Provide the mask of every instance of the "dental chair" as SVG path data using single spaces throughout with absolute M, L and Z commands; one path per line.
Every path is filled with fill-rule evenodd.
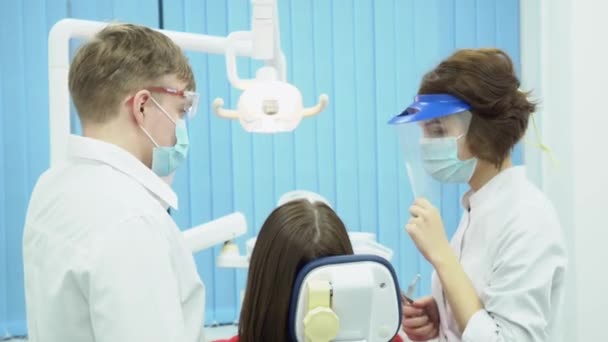
M 293 287 L 289 316 L 290 332 L 292 341 L 307 342 L 324 342 L 328 341 L 349 342 L 382 342 L 403 340 L 398 335 L 401 323 L 401 310 L 400 289 L 395 271 L 386 259 L 375 255 L 347 255 L 321 258 L 309 263 L 299 272 Z

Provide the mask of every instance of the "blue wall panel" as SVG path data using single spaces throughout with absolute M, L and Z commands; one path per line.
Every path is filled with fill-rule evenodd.
M 261 136 L 244 132 L 239 123 L 220 119 L 211 112 L 211 103 L 217 97 L 223 98 L 227 108 L 235 108 L 240 92 L 227 84 L 224 56 L 188 53 L 194 69 L 201 100 L 198 116 L 189 122 L 192 149 L 187 165 L 176 173 L 174 187 L 180 196 L 180 209 L 172 213 L 179 226 L 184 229 L 236 211 L 244 212 L 248 221 L 248 233 L 236 242 L 245 253 L 245 240 L 255 235 L 281 195 L 292 189 L 315 190 L 330 200 L 351 231 L 374 232 L 381 242 L 395 251 L 393 262 L 404 286 L 419 272 L 424 276 L 418 294 L 429 293 L 431 267 L 419 254 L 404 230 L 412 197 L 394 131 L 385 122 L 410 102 L 418 87 L 421 76 L 456 48 L 497 46 L 506 49 L 514 59 L 519 71 L 519 0 L 281 0 L 279 5 L 282 48 L 286 54 L 289 80 L 301 90 L 306 108 L 317 103 L 319 94 L 328 93 L 330 100 L 327 109 L 318 116 L 304 119 L 295 132 Z M 0 215 L 0 335 L 25 333 L 25 311 L 21 254 L 22 229 L 29 196 L 37 178 L 49 166 L 48 137 L 47 35 L 50 28 L 59 18 L 70 17 L 95 20 L 133 22 L 173 30 L 220 35 L 250 28 L 250 0 L 182 0 L 170 1 L 148 0 L 25 0 L 0 3 L 0 46 L 6 47 L 0 54 Z M 195 255 L 199 272 L 207 287 L 207 324 L 232 322 L 237 319 L 241 292 L 246 280 L 246 270 L 219 269 L 215 265 L 220 246 Z M 455 230 L 461 210 L 458 200 L 467 187 L 446 186 L 442 190 L 440 207 L 450 236 Z M 240 77 L 252 77 L 261 62 L 239 57 L 238 64 Z M 521 150 L 515 152 L 515 163 L 521 163 Z M 72 131 L 80 132 L 76 120 Z
M 301 85 L 299 88 L 302 93 L 304 106 L 308 107 L 317 103 L 318 97 L 315 89 L 314 64 L 310 62 L 314 56 L 313 28 L 312 23 L 314 15 L 312 1 L 292 1 L 290 8 L 290 17 L 281 21 L 288 20 L 291 28 L 291 39 L 282 39 L 289 43 L 289 49 L 284 52 L 292 57 L 289 64 L 291 73 L 290 78 L 295 83 Z M 300 188 L 318 191 L 318 174 L 317 170 L 319 166 L 316 156 L 316 142 L 318 137 L 315 119 L 304 119 L 294 134 L 294 149 L 293 154 L 295 158 L 294 172 L 295 180 L 295 188 Z M 286 30 L 281 34 L 289 34 Z
M 5 183 L 6 175 L 5 165 L 7 159 L 5 157 L 4 148 L 0 148 L 0 160 L 3 164 L 0 168 L 0 252 L 0 336 L 4 336 L 7 330 L 6 324 L 8 319 L 8 309 L 7 305 L 8 291 L 8 249 L 9 243 L 7 239 L 7 234 L 8 220 L 6 214 L 5 204 L 8 200 Z M 4 120 L 4 114 L 0 120 L 0 141 L 5 142 L 4 135 L 4 129 L 5 125 Z M 4 95 L 3 86 L 0 86 L 0 108 L 4 109 Z M 0 80 L 4 79 L 3 71 L 0 67 Z M 18 297 L 19 294 L 23 295 L 23 292 L 10 294 Z M 13 240 L 11 244 L 15 243 Z M 4 43 L 2 40 L 0 43 Z
M 376 130 L 375 99 L 372 95 L 375 91 L 375 71 L 373 67 L 375 58 L 374 23 L 374 17 L 369 14 L 373 12 L 373 0 L 354 1 L 353 19 L 356 24 L 354 28 L 354 51 L 358 51 L 354 56 L 354 92 L 353 97 L 355 110 L 351 115 L 351 120 L 356 123 L 355 132 L 356 148 L 356 164 L 351 166 L 353 172 L 356 172 L 358 192 L 357 211 L 359 223 L 359 229 L 366 231 L 374 230 L 377 225 L 378 206 L 377 195 L 377 162 L 376 145 L 367 142 L 375 141 L 377 134 Z
M 379 241 L 395 251 L 398 251 L 399 236 L 405 233 L 403 229 L 406 217 L 401 217 L 399 210 L 399 190 L 396 186 L 401 168 L 402 161 L 400 158 L 398 141 L 394 129 L 386 123 L 389 118 L 399 113 L 401 108 L 397 105 L 397 85 L 399 81 L 396 77 L 397 56 L 395 52 L 396 41 L 398 34 L 395 30 L 394 1 L 383 0 L 374 2 L 372 10 L 374 23 L 375 59 L 374 67 L 376 80 L 375 85 L 375 119 L 376 141 L 372 143 L 376 147 L 378 174 L 376 179 L 377 189 L 378 216 L 376 226 L 367 228 L 376 230 Z M 409 267 L 416 267 L 412 259 Z
M 241 251 L 245 252 L 245 240 L 256 235 L 253 227 L 255 208 L 255 200 L 259 197 L 255 195 L 255 179 L 253 174 L 254 156 L 253 135 L 245 133 L 239 124 L 233 123 L 231 127 L 233 139 L 232 141 L 233 171 L 233 186 L 232 195 L 234 199 L 234 210 L 242 212 L 248 218 L 249 228 L 245 237 L 240 239 L 239 243 L 239 247 Z M 248 0 L 232 0 L 228 2 L 228 31 L 248 30 L 250 25 L 250 10 L 242 10 L 248 7 Z M 232 320 L 236 320 L 240 307 L 241 290 L 245 287 L 247 274 L 243 269 L 236 271 L 236 285 L 229 294 L 236 299 L 237 306 L 230 309 L 234 309 Z M 245 58 L 239 58 L 238 63 L 239 76 L 250 78 L 252 75 L 252 69 L 250 60 Z M 240 91 L 231 87 L 230 92 L 230 108 L 235 108 Z
M 6 220 L 15 226 L 10 225 L 5 234 L 8 243 L 19 240 L 19 226 L 23 225 L 24 219 L 21 213 L 25 211 L 27 194 L 29 189 L 27 178 L 29 171 L 27 155 L 28 143 L 27 124 L 30 118 L 19 113 L 26 113 L 27 103 L 13 100 L 23 97 L 27 93 L 25 80 L 21 76 L 25 71 L 25 62 L 23 57 L 25 53 L 25 10 L 21 4 L 16 3 L 9 5 L 20 14 L 13 16 L 5 17 L 1 20 L 8 20 L 3 24 L 22 28 L 15 36 L 11 37 L 14 41 L 13 48 L 5 50 L 5 58 L 11 61 L 12 66 L 4 68 L 2 81 L 3 93 L 5 100 L 6 115 L 3 115 L 4 125 L 4 151 L 6 160 L 11 161 L 13 168 L 6 168 L 5 188 L 7 199 L 5 210 Z M 20 244 L 13 244 L 7 251 L 6 259 L 7 265 L 8 296 L 6 301 L 8 310 L 8 329 L 15 329 L 16 318 L 24 314 L 24 307 L 19 300 L 21 296 L 12 294 L 19 294 L 23 292 L 22 285 L 22 269 L 17 261 L 22 253 Z
M 411 63 L 415 60 L 415 51 L 414 44 L 415 40 L 414 23 L 411 17 L 415 10 L 415 0 L 409 0 L 404 1 L 395 1 L 394 17 L 397 24 L 394 28 L 396 40 L 395 51 L 396 58 L 395 75 L 398 81 L 396 85 L 396 106 L 400 109 L 404 108 L 411 103 L 413 96 L 417 91 L 419 80 L 419 74 Z M 414 198 L 412 192 L 400 190 L 398 207 L 399 211 L 398 222 L 399 232 L 399 247 L 397 256 L 399 261 L 398 270 L 402 287 L 406 286 L 420 270 L 418 266 L 423 259 L 417 251 L 412 240 L 403 231 L 409 217 L 409 208 Z M 398 159 L 398 189 L 410 189 L 409 181 L 403 165 L 403 159 Z M 383 122 L 378 123 L 384 126 Z

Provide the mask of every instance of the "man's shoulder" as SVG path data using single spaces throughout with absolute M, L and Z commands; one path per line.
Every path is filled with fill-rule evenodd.
M 28 222 L 57 222 L 65 226 L 66 224 L 82 226 L 91 224 L 102 225 L 108 224 L 118 219 L 135 216 L 145 216 L 151 213 L 156 215 L 163 210 L 153 206 L 155 202 L 145 188 L 125 174 L 107 165 L 99 164 L 73 164 L 55 167 L 48 170 L 42 174 L 34 188 L 28 208 Z

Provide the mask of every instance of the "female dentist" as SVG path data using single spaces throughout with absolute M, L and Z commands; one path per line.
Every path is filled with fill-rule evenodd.
M 513 167 L 510 152 L 526 131 L 529 117 L 536 107 L 520 89 L 511 59 L 505 52 L 497 49 L 470 49 L 457 51 L 424 76 L 414 103 L 389 122 L 398 128 L 408 174 L 416 199 L 410 209 L 411 217 L 405 228 L 419 250 L 433 266 L 432 295 L 404 305 L 403 329 L 412 341 L 424 341 L 437 338 L 441 341 L 494 342 L 504 341 L 531 342 L 551 341 L 564 287 L 564 277 L 567 261 L 566 248 L 556 213 L 547 198 L 527 180 L 523 167 Z M 453 239 L 448 243 L 441 215 L 435 206 L 446 183 L 468 183 L 470 189 L 462 198 L 464 213 Z

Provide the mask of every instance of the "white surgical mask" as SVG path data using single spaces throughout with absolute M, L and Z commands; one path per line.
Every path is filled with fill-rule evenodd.
M 475 170 L 477 162 L 477 158 L 473 158 L 466 160 L 460 160 L 458 157 L 458 141 L 462 136 L 457 137 L 431 138 L 423 138 L 420 143 L 422 160 L 425 169 L 432 177 L 441 182 L 446 183 L 467 183 L 471 178 Z

